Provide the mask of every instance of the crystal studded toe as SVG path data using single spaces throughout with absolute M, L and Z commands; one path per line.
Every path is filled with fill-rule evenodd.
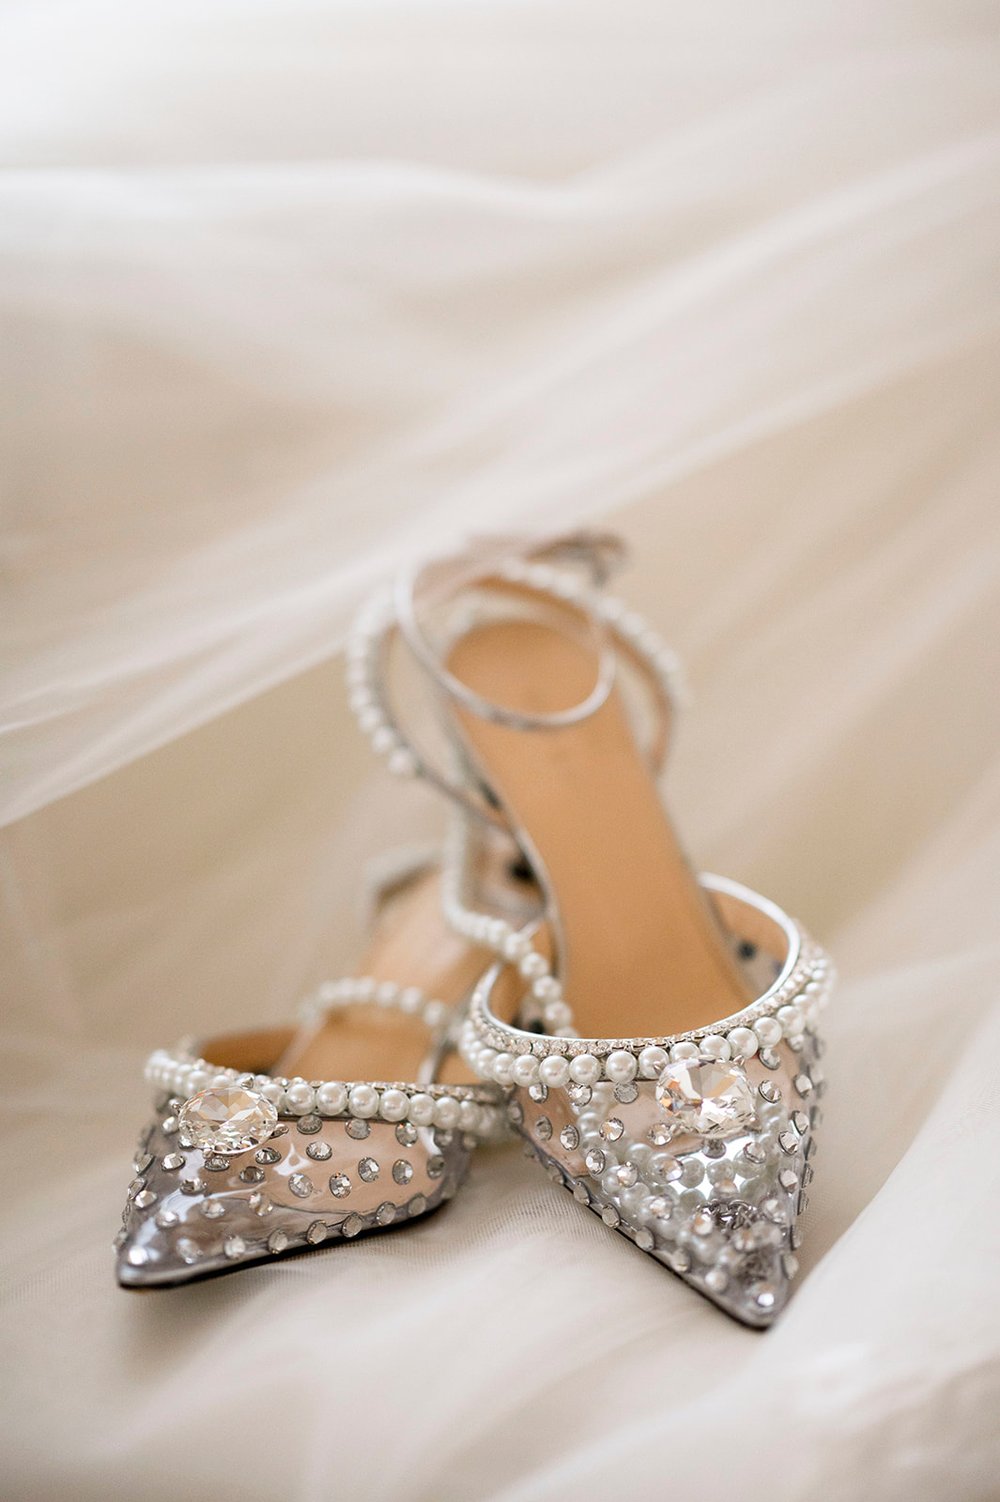
M 769 1325 L 784 1306 L 797 1268 L 798 1216 L 807 1200 L 823 1084 L 817 1021 L 833 980 L 828 958 L 786 914 L 747 889 L 717 878 L 706 878 L 740 955 L 760 982 L 770 974 L 771 982 L 743 1011 L 691 1032 L 660 1037 L 587 1039 L 538 1035 L 501 1021 L 491 1005 L 502 966 L 486 974 L 474 995 L 460 1041 L 463 1054 L 476 1073 L 506 1089 L 508 1118 L 551 1177 L 602 1220 L 738 1320 L 757 1328 Z
M 115 1240 L 118 1281 L 127 1288 L 167 1286 L 411 1223 L 449 1201 L 463 1181 L 475 1145 L 503 1134 L 504 1122 L 496 1088 L 481 1084 L 448 1086 L 427 1082 L 319 1081 L 277 1077 L 262 1069 L 225 1068 L 186 1049 L 154 1053 L 145 1071 L 154 1091 L 155 1117 L 139 1139 L 121 1228 Z M 294 1034 L 290 1028 L 232 1038 L 232 1057 L 280 1057 Z M 333 988 L 335 1006 L 371 1001 L 371 982 L 346 981 Z M 434 1012 L 437 1035 L 431 1061 L 441 1058 L 444 1025 Z M 407 1005 L 414 988 L 382 987 Z M 226 1040 L 216 1040 L 211 1049 L 214 1060 L 226 1052 Z

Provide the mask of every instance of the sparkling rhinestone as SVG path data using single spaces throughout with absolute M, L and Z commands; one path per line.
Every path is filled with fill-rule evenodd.
M 161 1160 L 161 1165 L 164 1170 L 169 1171 L 177 1171 L 185 1166 L 186 1160 L 183 1155 L 175 1153 L 171 1153 L 164 1156 Z
M 601 1212 L 601 1218 L 605 1225 L 611 1228 L 616 1228 L 620 1225 L 621 1219 L 619 1212 L 614 1206 L 605 1206 Z
M 691 1257 L 683 1248 L 678 1248 L 671 1254 L 670 1261 L 670 1265 L 675 1272 L 681 1273 L 685 1273 L 689 1271 L 691 1267 Z
M 161 1229 L 168 1229 L 174 1227 L 179 1223 L 180 1217 L 175 1211 L 168 1209 L 161 1209 L 155 1218 L 157 1226 Z
M 407 1206 L 407 1211 L 411 1218 L 418 1217 L 426 1212 L 428 1203 L 426 1197 L 418 1194 L 411 1199 Z
M 246 1251 L 246 1244 L 242 1236 L 235 1234 L 227 1237 L 223 1244 L 223 1250 L 226 1257 L 232 1260 L 242 1257 Z
M 804 1074 L 797 1075 L 793 1081 L 796 1090 L 801 1097 L 807 1096 L 813 1090 L 813 1082 L 808 1075 Z
M 673 1205 L 671 1200 L 664 1196 L 655 1196 L 648 1200 L 645 1205 L 646 1214 L 649 1218 L 661 1221 L 668 1221 L 673 1215 Z
M 250 1207 L 258 1216 L 263 1217 L 270 1213 L 273 1208 L 273 1204 L 267 1196 L 255 1191 L 248 1198 L 248 1203 Z
M 272 1134 L 277 1122 L 277 1109 L 267 1098 L 258 1092 L 238 1086 L 206 1089 L 185 1102 L 179 1114 L 181 1128 L 205 1151 L 223 1153 L 240 1153 L 256 1148 Z
M 578 1107 L 585 1107 L 591 1103 L 593 1096 L 592 1086 L 572 1082 L 566 1087 L 566 1093 L 573 1104 Z
M 313 1184 L 309 1177 L 302 1173 L 296 1173 L 291 1175 L 288 1181 L 288 1187 L 294 1195 L 300 1198 L 309 1197 L 313 1191 Z
M 560 1133 L 560 1141 L 563 1147 L 567 1150 L 573 1150 L 578 1147 L 580 1139 L 580 1135 L 576 1126 L 572 1125 L 566 1125 Z
M 793 1250 L 798 1250 L 802 1244 L 802 1231 L 796 1226 L 791 1228 L 789 1237 L 790 1245 Z
M 632 1188 L 638 1180 L 638 1171 L 632 1162 L 627 1162 L 614 1169 L 614 1178 L 622 1188 Z
M 433 1156 L 427 1161 L 426 1171 L 429 1177 L 433 1179 L 438 1179 L 444 1173 L 446 1165 L 443 1157 L 439 1156 Z
M 213 1199 L 206 1199 L 199 1207 L 200 1212 L 203 1217 L 209 1219 L 217 1219 L 224 1215 L 225 1211 L 225 1206 L 221 1200 Z
M 619 1140 L 622 1136 L 624 1132 L 624 1126 L 621 1120 L 613 1117 L 606 1120 L 602 1123 L 599 1129 L 600 1135 L 605 1141 L 610 1142 Z
M 777 1299 L 777 1291 L 774 1285 L 768 1282 L 759 1282 L 750 1286 L 749 1295 L 758 1308 L 763 1311 L 769 1311 L 775 1307 Z
M 182 1237 L 175 1242 L 175 1250 L 182 1260 L 189 1265 L 197 1261 L 200 1254 L 199 1246 L 192 1238 Z
M 360 1118 L 350 1118 L 345 1125 L 345 1130 L 348 1136 L 355 1140 L 364 1140 L 369 1136 L 370 1130 L 370 1124 L 366 1119 Z
M 281 1161 L 281 1154 L 273 1148 L 269 1147 L 264 1147 L 257 1151 L 255 1158 L 256 1163 L 260 1165 L 271 1165 Z M 312 1156 L 312 1145 L 307 1150 Z
M 532 1101 L 536 1103 L 543 1103 L 548 1099 L 549 1091 L 548 1087 L 544 1082 L 539 1080 L 532 1083 L 528 1088 L 528 1094 Z
M 405 1121 L 399 1123 L 395 1129 L 396 1140 L 401 1146 L 408 1147 L 415 1145 L 418 1139 L 417 1127 L 411 1122 Z
M 379 1177 L 380 1169 L 378 1162 L 373 1157 L 365 1157 L 360 1160 L 358 1164 L 358 1173 L 360 1178 L 365 1182 L 373 1182 Z
M 514 1125 L 518 1125 L 523 1121 L 524 1115 L 523 1108 L 519 1101 L 513 1100 L 507 1104 L 507 1114 L 508 1118 Z
M 146 1209 L 156 1203 L 157 1195 L 152 1191 L 148 1189 L 144 1189 L 134 1196 L 134 1202 L 137 1207 L 141 1209 Z
M 272 1232 L 267 1241 L 267 1250 L 273 1254 L 279 1254 L 285 1250 L 289 1243 L 289 1238 L 286 1232 L 280 1228 Z
M 390 1225 L 395 1218 L 396 1212 L 396 1206 L 389 1201 L 384 1201 L 378 1208 L 376 1212 L 376 1219 L 377 1223 L 383 1226 Z
M 411 1163 L 403 1159 L 399 1159 L 394 1162 L 392 1169 L 392 1176 L 395 1182 L 402 1185 L 409 1183 L 413 1176 L 413 1168 Z
M 738 1065 L 705 1058 L 693 1059 L 684 1058 L 671 1062 L 661 1074 L 656 1087 L 656 1098 L 669 1119 L 682 1129 L 703 1136 L 727 1136 L 755 1123 L 752 1092 L 744 1070 Z
M 655 1244 L 653 1235 L 648 1229 L 644 1228 L 636 1233 L 635 1240 L 635 1244 L 642 1250 L 647 1252 L 652 1250 Z
M 638 1097 L 638 1087 L 633 1083 L 622 1083 L 615 1086 L 614 1094 L 617 1101 L 621 1104 L 632 1104 Z
M 133 1165 L 135 1172 L 140 1175 L 144 1173 L 153 1162 L 153 1156 L 147 1152 L 140 1152 L 135 1159 Z
M 791 1122 L 796 1131 L 801 1135 L 805 1135 L 809 1129 L 809 1119 L 806 1113 L 800 1110 L 794 1110 L 791 1115 Z
M 807 1185 L 813 1180 L 815 1170 L 807 1162 L 802 1169 L 802 1181 L 803 1185 Z
M 782 1253 L 782 1263 L 783 1269 L 787 1277 L 791 1279 L 796 1276 L 799 1268 L 799 1259 L 791 1252 Z
M 327 1227 L 321 1220 L 315 1220 L 308 1227 L 305 1234 L 307 1242 L 312 1245 L 317 1245 L 324 1241 L 327 1235 Z
M 180 1181 L 180 1189 L 184 1194 L 192 1196 L 206 1192 L 206 1187 L 205 1182 L 196 1176 L 189 1178 L 185 1178 Z
M 206 1171 L 215 1172 L 225 1171 L 229 1169 L 230 1165 L 230 1161 L 227 1157 L 211 1154 L 206 1154 L 203 1161 L 203 1167 Z
M 709 1236 L 715 1228 L 715 1221 L 712 1213 L 705 1208 L 696 1212 L 690 1221 L 690 1228 L 693 1234 L 699 1237 Z
M 242 1181 L 248 1184 L 255 1184 L 263 1182 L 265 1178 L 265 1174 L 262 1168 L 254 1166 L 248 1166 L 241 1170 L 239 1177 Z
M 306 1149 L 307 1156 L 312 1160 L 320 1162 L 327 1161 L 332 1155 L 332 1149 L 329 1144 L 324 1141 L 317 1141 L 309 1144 Z
M 781 1186 L 788 1191 L 794 1190 L 798 1184 L 798 1178 L 793 1169 L 784 1169 L 779 1174 L 778 1179 Z
M 309 1114 L 299 1118 L 297 1122 L 297 1130 L 300 1134 L 307 1135 L 314 1135 L 322 1130 L 322 1122 L 319 1116 L 314 1114 Z
M 599 1149 L 591 1149 L 586 1155 L 585 1162 L 588 1172 L 593 1175 L 597 1175 L 602 1174 L 606 1166 L 606 1157 L 603 1151 Z
M 790 1155 L 795 1153 L 798 1149 L 798 1139 L 794 1133 L 786 1130 L 780 1133 L 778 1137 L 778 1142 L 779 1146 L 783 1152 Z
M 781 1098 L 781 1093 L 779 1088 L 769 1081 L 765 1081 L 758 1086 L 758 1094 L 765 1102 L 773 1104 L 779 1102 Z
M 766 1160 L 766 1153 L 764 1148 L 757 1142 L 750 1141 L 742 1149 L 743 1157 L 752 1165 L 761 1166 Z
M 536 1135 L 539 1140 L 546 1141 L 550 1140 L 552 1136 L 552 1124 L 548 1117 L 542 1116 L 537 1119 L 534 1130 Z
M 781 1061 L 780 1057 L 774 1048 L 765 1048 L 759 1050 L 758 1057 L 761 1063 L 768 1069 L 773 1071 L 779 1069 Z
M 146 1248 L 138 1246 L 131 1247 L 126 1255 L 126 1259 L 131 1266 L 144 1266 L 150 1259 L 150 1253 Z
M 647 1135 L 649 1140 L 656 1146 L 664 1146 L 669 1142 L 674 1134 L 669 1124 L 665 1122 L 656 1122 L 649 1129 Z
M 179 1123 L 176 1115 L 170 1115 L 165 1117 L 161 1124 L 161 1130 L 164 1136 L 171 1136 L 176 1134 L 179 1128 Z
M 709 1159 L 720 1159 L 724 1157 L 726 1153 L 726 1147 L 724 1141 L 717 1139 L 710 1139 L 704 1143 L 703 1152 L 705 1157 Z
M 573 1196 L 576 1201 L 586 1206 L 590 1205 L 590 1196 L 585 1184 L 577 1182 L 573 1190 Z
M 342 1198 L 347 1196 L 350 1192 L 352 1186 L 349 1176 L 343 1173 L 339 1173 L 332 1176 L 329 1181 L 329 1188 L 331 1193 L 337 1198 Z
M 353 1214 L 347 1217 L 342 1224 L 341 1229 L 343 1236 L 350 1239 L 358 1235 L 363 1230 L 363 1222 L 360 1216 Z

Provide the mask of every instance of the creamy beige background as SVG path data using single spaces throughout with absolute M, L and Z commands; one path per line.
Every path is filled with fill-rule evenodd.
M 985 1499 L 995 1496 L 1000 1288 L 997 870 L 1000 856 L 1000 436 L 1000 124 L 996 11 L 985 3 L 844 5 L 466 3 L 62 5 L 35 0 L 0 15 L 0 297 L 6 576 L 3 618 L 4 1293 L 4 1495 L 13 1498 L 410 1498 L 428 1502 L 606 1497 Z M 401 556 L 475 528 L 611 518 L 635 544 L 629 594 L 682 652 L 692 689 L 666 788 L 694 856 L 791 906 L 835 953 L 844 980 L 828 1016 L 830 1091 L 797 1298 L 768 1336 L 738 1329 L 604 1229 L 510 1150 L 484 1158 L 450 1210 L 418 1228 L 169 1294 L 128 1296 L 112 1285 L 110 1247 L 145 1101 L 141 1059 L 182 1032 L 283 1016 L 303 989 L 351 961 L 360 857 L 439 820 L 429 796 L 384 785 L 346 715 L 336 653 L 352 603 Z

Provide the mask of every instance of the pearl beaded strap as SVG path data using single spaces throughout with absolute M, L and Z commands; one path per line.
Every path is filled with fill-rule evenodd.
M 363 733 L 394 775 L 422 777 L 468 811 L 493 823 L 503 823 L 493 811 L 477 803 L 463 786 L 442 774 L 420 754 L 403 730 L 387 696 L 382 660 L 390 638 L 400 627 L 393 591 L 381 590 L 364 605 L 352 625 L 346 649 L 348 702 Z M 511 584 L 524 586 L 561 604 L 574 605 L 607 632 L 620 648 L 633 654 L 648 671 L 655 697 L 666 711 L 682 702 L 685 696 L 677 656 L 637 613 L 628 610 L 623 602 L 608 596 L 599 597 L 581 580 L 550 565 L 517 558 L 498 561 L 489 572 Z M 653 764 L 658 771 L 662 755 Z
M 156 1050 L 146 1064 L 145 1079 L 158 1090 L 183 1100 L 209 1088 L 222 1089 L 238 1085 L 255 1090 L 275 1107 L 279 1116 L 298 1117 L 315 1114 L 321 1117 L 378 1118 L 394 1124 L 408 1119 L 415 1125 L 461 1130 L 484 1140 L 496 1140 L 505 1134 L 505 1122 L 492 1085 L 446 1085 L 434 1083 L 351 1081 L 309 1081 L 217 1066 L 197 1055 L 193 1049 L 183 1045 L 173 1050 Z M 439 1045 L 447 1036 L 455 1011 L 441 1000 L 427 998 L 419 988 L 366 977 L 353 977 L 323 984 L 300 1004 L 299 1012 L 305 1021 L 317 1021 L 328 1012 L 359 1003 L 393 1008 L 423 1021 Z
M 773 986 L 740 1012 L 697 1029 L 658 1037 L 578 1039 L 562 1032 L 554 1036 L 539 1035 L 502 1021 L 489 1008 L 490 995 L 501 966 L 495 966 L 477 984 L 459 1038 L 459 1052 L 477 1076 L 503 1086 L 529 1085 L 537 1079 L 549 1086 L 591 1086 L 603 1078 L 617 1084 L 658 1077 L 670 1059 L 702 1057 L 746 1060 L 759 1052 L 765 1064 L 773 1060 L 773 1051 L 784 1039 L 792 1049 L 801 1048 L 805 1033 L 815 1028 L 818 1014 L 827 1001 L 835 979 L 830 958 L 791 919 L 747 889 L 718 878 L 703 878 L 705 884 L 776 916 L 789 939 L 789 956 Z

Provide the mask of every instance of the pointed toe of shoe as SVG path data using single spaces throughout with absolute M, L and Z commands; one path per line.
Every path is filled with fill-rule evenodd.
M 228 1157 L 207 1154 L 181 1140 L 169 1104 L 165 1104 L 140 1141 L 120 1229 L 115 1239 L 117 1282 L 126 1289 L 164 1288 L 409 1223 L 440 1207 L 454 1195 L 465 1176 L 474 1143 L 458 1131 L 424 1128 L 404 1131 L 384 1121 L 361 1122 L 313 1117 L 281 1123 L 264 1148 Z

